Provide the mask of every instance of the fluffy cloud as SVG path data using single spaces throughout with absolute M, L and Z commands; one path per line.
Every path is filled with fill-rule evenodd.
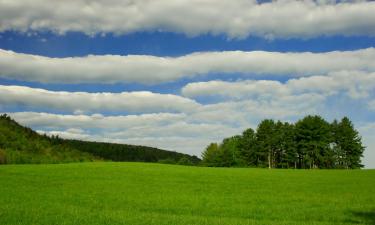
M 24 125 L 37 129 L 41 132 L 57 135 L 68 138 L 77 138 L 87 140 L 93 140 L 147 145 L 191 153 L 199 155 L 208 143 L 219 141 L 226 137 L 241 133 L 245 128 L 254 127 L 261 119 L 268 118 L 293 120 L 306 114 L 316 112 L 317 107 L 324 99 L 317 95 L 301 95 L 299 96 L 285 96 L 266 101 L 248 100 L 223 102 L 219 103 L 203 105 L 183 113 L 157 113 L 136 115 L 116 116 L 108 116 L 99 114 L 85 115 L 65 115 L 48 113 L 28 112 L 22 112 L 8 113 L 17 121 Z
M 375 100 L 373 100 L 369 102 L 368 105 L 369 109 L 373 111 L 375 111 Z
M 6 105 L 21 105 L 30 109 L 59 110 L 67 112 L 95 112 L 99 111 L 110 112 L 130 112 L 134 113 L 145 112 L 172 112 L 189 111 L 193 110 L 200 105 L 194 101 L 180 96 L 169 94 L 159 94 L 146 91 L 138 92 L 106 93 L 69 92 L 59 91 L 50 91 L 42 89 L 32 88 L 21 86 L 8 86 L 0 85 L 0 103 Z
M 278 81 L 266 80 L 249 80 L 233 82 L 214 81 L 190 83 L 183 87 L 181 92 L 185 96 L 191 97 L 211 95 L 218 95 L 238 99 L 251 97 L 264 99 L 269 98 L 274 98 L 278 96 L 294 96 L 305 93 L 313 93 L 325 96 L 333 95 L 338 93 L 343 92 L 353 99 L 369 97 L 375 89 L 375 73 L 369 73 L 357 71 L 342 71 L 329 73 L 327 76 L 317 76 L 305 77 L 294 79 L 290 79 L 285 84 Z
M 370 48 L 354 51 L 337 51 L 322 53 L 312 53 L 308 52 L 296 53 L 289 53 L 254 51 L 250 52 L 236 51 L 212 52 L 201 52 L 179 57 L 159 57 L 143 55 L 130 55 L 126 56 L 112 55 L 91 55 L 83 57 L 53 58 L 19 53 L 0 49 L 0 77 L 10 79 L 30 81 L 58 83 L 110 83 L 123 82 L 156 83 L 172 81 L 185 77 L 192 77 L 212 73 L 225 73 L 229 74 L 240 73 L 247 77 L 254 77 L 264 74 L 280 75 L 292 77 L 308 76 L 316 74 L 325 74 L 333 71 L 350 70 L 375 71 L 375 48 Z
M 129 129 L 135 127 L 144 127 L 163 126 L 186 119 L 186 115 L 182 113 L 157 113 L 136 115 L 116 116 L 105 116 L 101 114 L 83 115 L 66 115 L 46 113 L 26 112 L 10 113 L 17 121 L 28 126 L 39 128 L 40 127 L 51 130 L 58 129 L 67 129 L 71 128 L 76 129 L 93 129 L 120 130 Z
M 182 33 L 189 35 L 210 34 L 224 34 L 233 38 L 242 38 L 250 35 L 254 35 L 268 38 L 311 37 L 322 35 L 375 35 L 375 2 L 355 1 L 351 3 L 334 3 L 334 1 L 303 1 L 283 0 L 260 4 L 253 0 L 177 0 L 173 1 L 165 0 L 97 0 L 91 1 L 79 0 L 57 1 L 52 2 L 47 0 L 14 0 L 12 1 L 0 1 L 0 31 L 11 30 L 25 31 L 30 30 L 49 30 L 59 33 L 64 33 L 68 31 L 78 31 L 91 35 L 99 33 L 108 33 L 123 34 L 140 31 L 168 31 Z

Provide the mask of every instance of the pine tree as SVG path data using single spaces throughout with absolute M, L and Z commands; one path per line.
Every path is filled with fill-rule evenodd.
M 349 168 L 354 169 L 364 167 L 361 163 L 361 158 L 363 154 L 365 148 L 362 144 L 361 139 L 357 130 L 355 130 L 353 125 L 349 118 L 345 117 L 339 123 L 332 126 L 336 127 L 334 134 L 335 145 L 338 150 L 340 158 L 340 162 L 344 168 Z
M 257 146 L 258 148 L 257 153 L 263 165 L 267 165 L 270 169 L 274 167 L 274 154 L 276 149 L 275 148 L 275 122 L 272 120 L 266 119 L 261 122 L 258 126 L 256 135 L 257 141 Z
M 205 150 L 202 154 L 202 162 L 204 165 L 211 166 L 219 166 L 220 161 L 219 156 L 220 158 L 220 152 L 219 147 L 217 143 L 211 143 L 211 144 L 207 146 Z
M 331 161 L 326 158 L 332 157 L 330 145 L 331 141 L 331 137 L 330 126 L 324 119 L 319 116 L 307 116 L 296 123 L 296 138 L 298 150 L 299 159 L 301 168 L 322 168 L 331 167 L 326 165 L 326 162 Z
M 282 153 L 281 162 L 282 168 L 297 168 L 298 160 L 298 156 L 296 143 L 295 138 L 295 128 L 294 124 L 284 123 L 282 127 L 282 150 L 281 155 Z
M 258 166 L 259 162 L 259 158 L 256 151 L 256 135 L 253 129 L 249 128 L 244 131 L 239 141 L 240 141 L 239 145 L 240 153 L 242 159 L 248 167 L 249 166 Z
M 228 138 L 224 139 L 221 145 L 220 144 L 221 160 L 221 166 L 227 167 L 234 166 L 240 166 L 245 164 L 242 161 L 242 159 L 240 151 L 240 142 L 241 136 L 235 136 Z

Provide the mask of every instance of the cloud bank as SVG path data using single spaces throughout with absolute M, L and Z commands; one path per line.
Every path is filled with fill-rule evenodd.
M 161 94 L 144 91 L 139 92 L 103 93 L 74 92 L 56 91 L 51 91 L 43 89 L 25 87 L 23 86 L 12 86 L 0 85 L 0 103 L 6 105 L 20 105 L 30 109 L 59 110 L 67 112 L 72 112 L 83 113 L 103 111 L 106 112 L 138 113 L 151 112 L 173 112 L 190 111 L 201 105 L 194 101 L 180 96 L 169 94 Z
M 308 76 L 344 70 L 355 70 L 375 72 L 375 47 L 352 51 L 338 51 L 319 53 L 304 52 L 300 53 L 290 53 L 255 51 L 250 52 L 238 51 L 208 52 L 200 52 L 178 57 L 160 57 L 145 55 L 130 55 L 126 56 L 112 55 L 90 55 L 83 57 L 53 58 L 35 55 L 25 54 L 0 49 L 0 77 L 14 80 L 33 81 L 47 83 L 127 83 L 131 82 L 149 84 L 168 82 L 188 77 L 189 78 L 206 75 L 212 73 L 229 74 L 238 73 L 246 77 L 260 77 L 264 75 L 295 77 Z
M 338 72 L 332 72 L 325 76 L 318 76 L 304 77 L 295 79 L 291 79 L 284 83 L 273 80 L 245 80 L 234 82 L 229 82 L 217 80 L 211 81 L 190 83 L 183 87 L 181 91 L 182 95 L 189 97 L 208 96 L 221 96 L 235 99 L 252 98 L 275 98 L 275 96 L 282 96 L 295 95 L 310 93 L 320 94 L 323 96 L 328 96 L 340 93 L 344 93 L 351 98 L 356 99 L 369 97 L 375 90 L 375 73 L 369 73 L 357 71 L 342 71 Z M 370 106 L 372 106 L 373 102 L 369 102 Z
M 64 33 L 70 31 L 83 32 L 89 35 L 104 33 L 124 34 L 141 31 L 165 31 L 181 33 L 191 36 L 203 34 L 224 34 L 231 38 L 242 38 L 252 35 L 268 38 L 280 38 L 301 37 L 306 38 L 324 35 L 375 35 L 375 2 L 358 1 L 337 3 L 333 1 L 316 1 L 308 0 L 304 1 L 282 0 L 260 4 L 253 0 L 164 0 L 95 0 L 91 1 L 79 0 L 58 1 L 38 0 L 14 0 L 12 1 L 0 1 L 0 31 L 13 30 L 25 31 L 32 30 L 50 30 L 57 33 Z

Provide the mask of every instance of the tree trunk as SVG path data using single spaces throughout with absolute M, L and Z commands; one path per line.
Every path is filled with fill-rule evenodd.
M 268 161 L 269 169 L 271 169 L 271 154 L 269 151 L 268 156 Z

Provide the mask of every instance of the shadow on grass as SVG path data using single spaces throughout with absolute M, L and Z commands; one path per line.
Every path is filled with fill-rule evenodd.
M 359 211 L 351 211 L 349 212 L 352 217 L 351 219 L 346 222 L 349 222 L 355 224 L 362 224 L 375 225 L 375 210 L 373 211 L 365 211 L 367 212 Z

